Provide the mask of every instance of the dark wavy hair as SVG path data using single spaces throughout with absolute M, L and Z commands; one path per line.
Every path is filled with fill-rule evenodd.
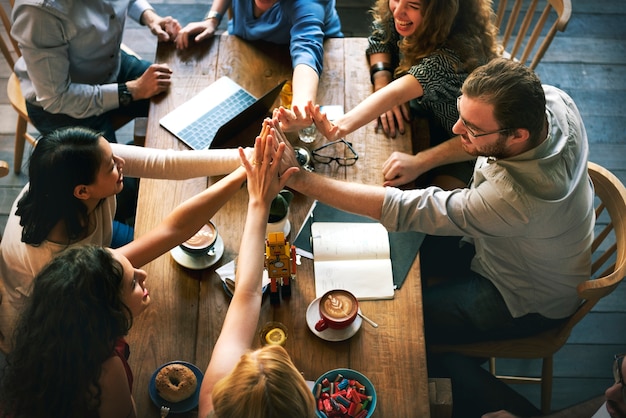
M 422 22 L 413 34 L 399 41 L 399 49 L 402 58 L 396 71 L 396 76 L 405 73 L 420 60 L 430 55 L 436 50 L 443 47 L 453 50 L 460 57 L 462 69 L 469 73 L 478 66 L 501 54 L 500 48 L 497 42 L 497 29 L 494 23 L 495 19 L 491 0 L 421 0 L 421 6 Z M 391 35 L 395 30 L 393 16 L 390 9 L 388 0 L 377 0 L 371 11 L 372 16 L 382 31 L 386 41 L 391 40 Z
M 56 224 L 60 221 L 64 221 L 69 239 L 74 240 L 82 236 L 88 223 L 87 209 L 83 202 L 74 196 L 74 187 L 81 184 L 92 184 L 96 179 L 103 157 L 99 145 L 100 133 L 84 127 L 71 127 L 57 130 L 40 138 L 29 159 L 29 188 L 18 203 L 16 215 L 20 217 L 20 224 L 23 228 L 21 241 L 36 246 L 42 243 Z
M 7 363 L 0 386 L 0 407 L 3 417 L 22 418 L 48 418 L 97 417 L 100 404 L 101 389 L 99 383 L 103 363 L 114 354 L 115 341 L 126 335 L 132 324 L 132 315 L 130 310 L 121 300 L 123 268 L 108 249 L 96 246 L 77 246 L 65 250 L 55 258 L 36 276 L 31 296 L 19 320 L 14 333 L 14 348 L 7 357 Z

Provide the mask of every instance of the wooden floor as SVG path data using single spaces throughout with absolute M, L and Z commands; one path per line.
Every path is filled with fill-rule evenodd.
M 613 171 L 622 181 L 626 181 L 626 75 L 626 3 L 622 0 L 573 0 L 573 14 L 566 32 L 558 34 L 551 47 L 538 67 L 537 72 L 544 83 L 557 86 L 572 96 L 579 108 L 586 125 L 590 146 L 590 159 Z M 621 285 L 614 293 L 596 307 L 592 313 L 575 329 L 567 344 L 555 357 L 553 408 L 559 409 L 601 394 L 612 381 L 612 354 L 626 351 L 626 285 Z M 0 59 L 0 158 L 12 162 L 12 156 L 15 124 L 15 115 L 7 100 L 5 87 L 9 72 L 6 62 Z M 338 8 L 346 36 L 367 36 L 370 18 L 367 11 L 371 1 L 338 0 Z M 151 2 L 161 15 L 172 15 L 184 23 L 200 19 L 208 9 L 208 3 L 203 1 L 194 3 L 189 0 L 159 0 Z M 0 229 L 3 230 L 11 204 L 27 179 L 26 174 L 16 175 L 12 173 L 0 180 Z M 146 59 L 153 60 L 156 43 L 148 30 L 130 22 L 125 35 L 125 42 Z M 507 361 L 502 363 L 503 370 L 520 369 L 538 372 L 539 366 L 537 362 Z M 535 403 L 539 403 L 539 391 L 535 386 L 515 387 Z M 120 141 L 130 140 L 132 136 L 132 125 L 121 130 Z M 5 6 L 9 0 L 0 0 Z

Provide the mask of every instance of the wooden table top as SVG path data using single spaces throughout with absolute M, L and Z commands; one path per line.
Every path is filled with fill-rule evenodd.
M 419 263 L 416 259 L 404 284 L 392 300 L 362 301 L 360 305 L 364 313 L 379 324 L 377 330 L 364 322 L 355 336 L 343 342 L 328 342 L 314 335 L 307 326 L 305 312 L 315 295 L 312 260 L 302 258 L 290 299 L 283 300 L 279 306 L 270 305 L 268 296 L 264 298 L 258 329 L 269 321 L 279 321 L 287 326 L 289 335 L 286 349 L 307 380 L 313 380 L 330 369 L 345 367 L 360 371 L 373 381 L 379 400 L 373 417 L 430 417 L 423 325 Z M 145 266 L 152 303 L 140 317 L 136 318 L 128 338 L 131 349 L 130 363 L 135 377 L 133 390 L 139 417 L 159 417 L 159 410 L 150 400 L 148 389 L 150 377 L 160 364 L 175 360 L 191 362 L 204 372 L 221 328 L 229 302 L 215 269 L 237 257 L 247 208 L 247 192 L 244 187 L 213 218 L 225 243 L 224 255 L 216 265 L 200 271 L 186 269 L 175 262 L 168 253 Z M 263 43 L 247 43 L 233 36 L 223 35 L 184 51 L 176 51 L 171 44 L 159 44 L 156 61 L 168 63 L 174 71 L 171 92 L 152 101 L 147 130 L 146 147 L 188 149 L 158 124 L 160 118 L 221 76 L 228 75 L 254 95 L 260 96 L 281 81 L 292 77 L 288 49 Z M 325 44 L 325 63 L 318 96 L 319 104 L 340 105 L 349 110 L 372 92 L 365 55 L 367 40 L 363 38 L 328 39 Z M 350 167 L 316 164 L 316 171 L 337 178 L 371 184 L 382 184 L 381 166 L 393 150 L 411 152 L 410 133 L 392 140 L 376 132 L 372 123 L 347 136 L 360 157 L 356 165 Z M 215 178 L 202 178 L 184 181 L 141 179 L 135 231 L 138 236 L 153 228 L 182 201 L 206 188 Z M 296 193 L 291 209 L 292 232 L 289 238 L 293 240 L 312 203 L 312 199 Z M 195 417 L 197 413 L 192 411 L 180 416 Z M 323 144 L 323 139 L 318 138 L 313 147 Z

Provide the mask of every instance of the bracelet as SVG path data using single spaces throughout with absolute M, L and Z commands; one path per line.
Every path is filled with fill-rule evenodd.
M 371 83 L 374 84 L 374 76 L 377 72 L 382 71 L 389 71 L 393 76 L 393 71 L 390 64 L 388 63 L 382 62 L 378 62 L 370 66 L 370 75 Z
M 218 25 L 220 24 L 223 17 L 223 14 L 213 10 L 210 10 L 206 15 L 204 19 L 205 20 L 213 19 L 217 19 Z

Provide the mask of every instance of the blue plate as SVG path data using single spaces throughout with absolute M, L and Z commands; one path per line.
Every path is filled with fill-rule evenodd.
M 149 385 L 149 394 L 154 404 L 159 408 L 162 406 L 166 406 L 170 408 L 170 413 L 185 413 L 197 407 L 199 403 L 199 397 L 201 385 L 203 378 L 203 372 L 197 367 L 190 363 L 182 361 L 173 361 L 168 363 L 167 363 L 160 366 L 155 370 L 151 377 Z M 197 382 L 197 387 L 194 394 L 188 398 L 180 402 L 174 403 L 168 401 L 160 397 L 156 389 L 155 379 L 157 375 L 162 368 L 171 364 L 180 364 L 185 366 L 192 370 L 196 376 Z

